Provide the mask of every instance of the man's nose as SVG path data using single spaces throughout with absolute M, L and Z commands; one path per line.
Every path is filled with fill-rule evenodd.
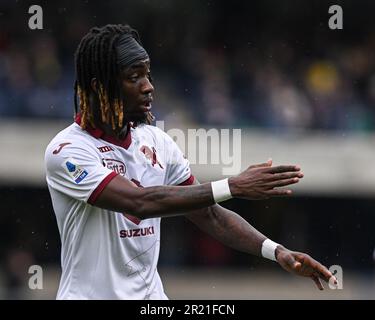
M 154 88 L 149 79 L 147 77 L 144 82 L 143 81 L 141 89 L 142 93 L 146 94 L 153 93 L 154 89 Z

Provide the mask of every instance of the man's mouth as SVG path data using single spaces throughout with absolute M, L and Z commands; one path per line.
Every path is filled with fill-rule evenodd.
M 152 99 L 147 100 L 143 101 L 142 106 L 141 104 L 141 108 L 143 112 L 147 112 L 151 110 L 152 106 Z

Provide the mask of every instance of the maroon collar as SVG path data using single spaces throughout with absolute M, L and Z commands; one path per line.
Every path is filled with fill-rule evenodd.
M 104 131 L 98 128 L 93 128 L 89 126 L 85 129 L 90 135 L 97 139 L 102 139 L 108 142 L 121 147 L 128 149 L 131 144 L 132 140 L 131 135 L 131 126 L 132 125 L 128 124 L 128 131 L 124 139 L 121 140 L 109 135 L 104 133 Z M 81 124 L 81 114 L 79 113 L 78 112 L 75 118 L 75 122 L 79 125 Z

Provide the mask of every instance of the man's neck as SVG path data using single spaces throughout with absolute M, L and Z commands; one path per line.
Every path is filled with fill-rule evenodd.
M 102 124 L 99 126 L 98 127 L 107 135 L 115 138 L 119 140 L 123 140 L 126 136 L 128 133 L 130 127 L 127 122 L 120 131 L 117 131 L 113 130 L 111 125 L 106 124 Z

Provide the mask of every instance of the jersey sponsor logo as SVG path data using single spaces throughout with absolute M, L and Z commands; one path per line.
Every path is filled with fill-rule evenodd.
M 138 228 L 139 229 L 124 230 L 120 230 L 119 235 L 120 233 L 120 238 L 129 238 L 142 237 L 146 236 L 153 235 L 155 234 L 154 230 L 154 226 L 150 226 L 152 227 Z
M 102 153 L 113 151 L 115 150 L 110 146 L 100 146 L 102 147 L 97 147 L 98 150 Z
M 150 160 L 153 167 L 157 164 L 159 165 L 161 169 L 164 169 L 160 162 L 158 161 L 156 153 L 156 149 L 153 147 L 151 148 L 147 146 L 142 146 L 140 149 L 141 152 L 144 153 L 145 157 L 149 160 Z
M 53 151 L 54 156 L 55 155 L 59 153 L 65 146 L 71 144 L 70 142 L 68 142 L 60 144 L 58 148 Z
M 108 159 L 102 159 L 103 166 L 123 176 L 125 176 L 126 168 L 125 164 L 121 161 L 113 159 Z
M 85 179 L 88 174 L 88 172 L 83 168 L 75 163 L 75 162 L 72 158 L 68 158 L 70 159 L 65 160 L 62 165 L 65 170 L 72 179 L 78 184 L 84 179 Z

